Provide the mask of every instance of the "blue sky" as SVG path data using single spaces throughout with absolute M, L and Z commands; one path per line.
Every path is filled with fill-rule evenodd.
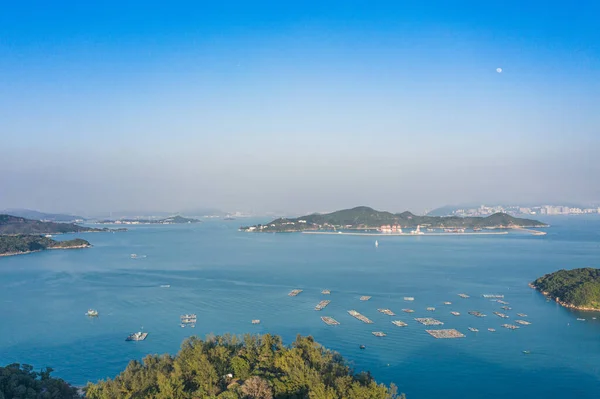
M 127 2 L 31 2 L 24 1 L 3 5 L 0 26 L 0 207 L 26 207 L 55 211 L 92 212 L 129 209 L 173 211 L 208 206 L 232 210 L 301 212 L 328 210 L 363 204 L 394 211 L 409 209 L 418 211 L 449 203 L 600 201 L 600 187 L 596 182 L 600 168 L 594 158 L 600 147 L 600 31 L 597 26 L 599 2 L 434 1 L 330 2 Z

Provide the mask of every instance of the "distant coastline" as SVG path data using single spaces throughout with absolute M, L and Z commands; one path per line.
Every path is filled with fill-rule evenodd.
M 430 232 L 421 234 L 401 233 L 366 233 L 344 232 L 340 231 L 336 232 L 330 231 L 302 231 L 301 234 L 328 235 L 364 236 L 385 237 L 395 236 L 412 237 L 437 236 L 449 236 L 453 237 L 462 236 L 472 236 L 483 235 L 487 236 L 492 235 L 507 235 L 509 232 L 476 232 L 454 233 L 440 233 Z
M 520 229 L 535 235 L 542 235 L 546 233 L 527 229 L 548 227 L 548 225 L 537 220 L 516 218 L 504 213 L 498 213 L 485 217 L 457 217 L 419 216 L 407 211 L 402 213 L 394 213 L 383 211 L 378 211 L 368 207 L 361 206 L 356 208 L 342 210 L 326 214 L 317 214 L 307 215 L 295 218 L 279 218 L 265 224 L 240 227 L 240 231 L 251 232 L 279 233 L 290 232 L 335 232 L 353 230 L 375 230 L 387 235 L 392 234 L 403 235 L 407 232 L 402 229 L 412 229 L 408 235 L 421 235 L 426 232 L 440 234 L 439 230 L 445 233 L 474 234 L 483 230 L 510 229 Z M 474 231 L 467 233 L 466 229 Z

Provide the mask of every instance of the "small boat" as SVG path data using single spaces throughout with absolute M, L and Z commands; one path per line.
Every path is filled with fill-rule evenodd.
M 379 245 L 377 239 L 375 242 L 375 247 L 378 247 Z
M 451 311 L 453 312 L 449 312 L 453 315 L 456 316 L 460 316 L 460 313 L 456 311 Z
M 488 331 L 493 332 L 495 332 L 497 330 L 493 328 L 488 328 Z
M 137 254 L 132 254 L 131 253 L 130 258 L 135 259 L 138 257 Z
M 160 285 L 161 288 L 170 288 L 170 284 L 163 284 L 165 285 Z
M 525 354 L 529 354 L 532 353 L 528 350 L 523 350 L 522 352 Z
M 443 303 L 445 304 L 443 305 L 451 305 L 452 303 L 447 301 Z
M 470 327 L 468 327 L 469 330 L 473 332 L 478 332 L 480 331 L 476 328 Z
M 407 301 L 414 301 L 414 297 L 404 297 L 404 300 Z
M 98 317 L 99 314 L 97 310 L 91 309 L 89 309 L 86 313 L 85 315 L 89 317 Z
M 148 334 L 149 333 L 143 332 L 137 332 L 129 335 L 126 339 L 126 341 L 141 341 L 145 340 Z
M 185 328 L 186 325 L 182 323 L 180 326 L 182 327 L 180 328 Z
M 364 345 L 360 345 L 360 349 L 364 349 L 367 347 Z
M 250 322 L 255 325 L 260 324 L 260 320 L 259 319 L 255 319 Z
M 577 318 L 577 321 L 586 321 L 586 319 L 582 318 Z
M 191 328 L 195 328 L 195 324 L 191 324 L 190 326 Z

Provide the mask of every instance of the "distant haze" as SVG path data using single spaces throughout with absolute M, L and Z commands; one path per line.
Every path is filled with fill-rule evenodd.
M 342 3 L 295 6 L 282 2 L 230 5 L 191 3 L 184 6 L 80 2 L 32 7 L 14 1 L 2 8 L 0 25 L 0 208 L 25 208 L 81 214 L 116 211 L 178 211 L 211 207 L 227 211 L 303 213 L 366 205 L 380 210 L 419 212 L 447 204 L 472 203 L 586 203 L 600 200 L 600 163 L 596 161 L 600 148 L 600 35 L 597 24 L 600 7 L 595 1 L 577 5 L 544 3 L 542 13 L 537 5 L 513 1 L 476 3 L 459 12 L 449 3 L 424 2 L 410 7 L 391 1 L 379 6 Z

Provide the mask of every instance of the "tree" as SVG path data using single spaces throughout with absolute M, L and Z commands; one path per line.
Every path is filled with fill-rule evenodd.
M 255 399 L 271 399 L 273 397 L 271 388 L 266 380 L 256 376 L 254 376 L 245 381 L 242 387 L 242 391 L 248 398 Z

